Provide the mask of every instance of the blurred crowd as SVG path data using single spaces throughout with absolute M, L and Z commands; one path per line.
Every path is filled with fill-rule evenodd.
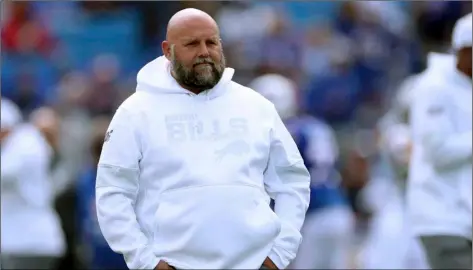
M 255 77 L 270 73 L 280 74 L 294 81 L 298 89 L 301 110 L 318 117 L 333 128 L 340 150 L 340 174 L 356 220 L 356 236 L 353 240 L 352 268 L 360 267 L 357 262 L 358 248 L 364 240 L 373 214 L 383 201 L 376 192 L 371 191 L 369 200 L 360 198 L 366 184 L 384 171 L 378 166 L 380 153 L 377 141 L 379 120 L 389 108 L 400 84 L 405 78 L 424 69 L 427 51 L 448 51 L 452 28 L 456 20 L 471 11 L 471 1 L 370 1 L 352 2 L 332 1 L 298 2 L 207 1 L 197 2 L 179 1 L 141 2 L 61 1 L 55 2 L 1 1 L 2 49 L 1 96 L 12 101 L 20 108 L 23 119 L 31 121 L 41 128 L 53 150 L 54 161 L 51 168 L 56 211 L 59 215 L 66 242 L 59 268 L 90 268 L 95 255 L 101 252 L 92 242 L 100 232 L 95 220 L 93 191 L 95 182 L 95 167 L 109 122 L 119 104 L 135 91 L 137 70 L 145 64 L 161 54 L 160 42 L 165 38 L 166 23 L 173 14 L 182 8 L 195 7 L 207 12 L 215 18 L 220 28 L 228 67 L 236 68 L 235 81 L 247 86 Z M 99 256 L 104 261 L 119 261 L 109 269 L 123 268 L 122 258 Z

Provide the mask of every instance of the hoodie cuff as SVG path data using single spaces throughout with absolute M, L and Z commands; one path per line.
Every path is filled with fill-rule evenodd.
M 151 270 L 156 269 L 156 266 L 158 266 L 158 263 L 162 260 L 160 259 L 155 257 L 154 256 L 152 260 L 151 260 L 149 265 L 147 265 L 146 269 L 150 269 Z
M 284 269 L 288 267 L 292 259 L 290 259 L 290 254 L 283 249 L 278 247 L 274 246 L 270 252 L 268 256 L 273 262 L 277 267 L 279 269 Z
M 161 260 L 161 259 L 154 257 L 152 261 L 151 262 L 151 268 L 148 269 L 154 270 L 152 269 L 156 269 L 157 266 Z
M 146 269 L 151 270 L 155 269 L 161 259 L 155 256 L 154 254 L 148 246 L 145 246 L 145 248 L 140 250 L 140 253 L 131 260 L 124 256 L 126 262 L 129 269 Z

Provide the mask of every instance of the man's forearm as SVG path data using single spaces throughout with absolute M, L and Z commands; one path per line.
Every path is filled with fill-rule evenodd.
M 111 248 L 115 252 L 123 254 L 126 262 L 130 269 L 154 269 L 160 260 L 154 256 L 152 249 L 146 236 L 142 231 L 137 219 L 133 206 L 137 191 L 135 182 L 129 179 L 136 179 L 137 171 L 130 169 L 125 169 L 114 166 L 100 164 L 98 170 L 97 176 L 96 201 L 97 214 L 100 227 L 104 236 Z
M 102 188 L 97 188 L 97 214 L 101 230 L 111 249 L 118 253 L 123 254 L 125 261 L 130 269 L 152 269 L 158 264 L 159 259 L 155 257 L 150 246 L 147 238 L 141 230 L 132 207 L 132 200 L 121 192 L 124 191 L 113 187 L 104 187 Z
M 289 167 L 276 169 L 279 179 L 285 179 L 286 181 L 280 183 L 281 187 L 277 189 L 275 200 L 275 212 L 282 222 L 282 227 L 281 232 L 275 242 L 273 249 L 269 255 L 269 257 L 279 269 L 285 269 L 295 257 L 302 238 L 300 231 L 304 221 L 309 202 L 310 194 L 310 175 L 302 162 L 294 164 Z

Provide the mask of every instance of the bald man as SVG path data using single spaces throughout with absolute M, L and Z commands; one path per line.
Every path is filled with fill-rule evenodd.
M 253 90 L 231 81 L 235 70 L 226 67 L 218 26 L 208 14 L 195 9 L 185 9 L 174 15 L 169 22 L 166 40 L 162 42 L 163 55 L 144 66 L 138 73 L 136 92 L 119 106 L 106 133 L 99 163 L 96 184 L 96 203 L 98 219 L 103 235 L 113 250 L 124 255 L 128 267 L 132 269 L 285 269 L 295 257 L 302 239 L 300 232 L 309 202 L 310 177 L 295 143 L 271 103 Z M 270 197 L 275 201 L 274 212 L 269 205 Z

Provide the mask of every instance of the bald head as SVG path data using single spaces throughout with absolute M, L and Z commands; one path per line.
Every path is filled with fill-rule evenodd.
M 172 40 L 179 37 L 179 33 L 186 30 L 191 30 L 202 27 L 209 28 L 213 28 L 218 34 L 218 27 L 215 21 L 210 15 L 203 11 L 196 9 L 192 8 L 188 8 L 180 11 L 175 14 L 171 18 L 168 23 L 167 30 L 166 39 L 172 42 Z
M 172 75 L 181 86 L 193 92 L 198 92 L 212 88 L 217 84 L 220 79 L 225 68 L 225 60 L 220 40 L 219 31 L 217 24 L 213 18 L 208 14 L 198 9 L 189 8 L 177 12 L 170 20 L 168 24 L 167 31 L 166 40 L 162 42 L 162 48 L 164 56 L 172 63 Z

